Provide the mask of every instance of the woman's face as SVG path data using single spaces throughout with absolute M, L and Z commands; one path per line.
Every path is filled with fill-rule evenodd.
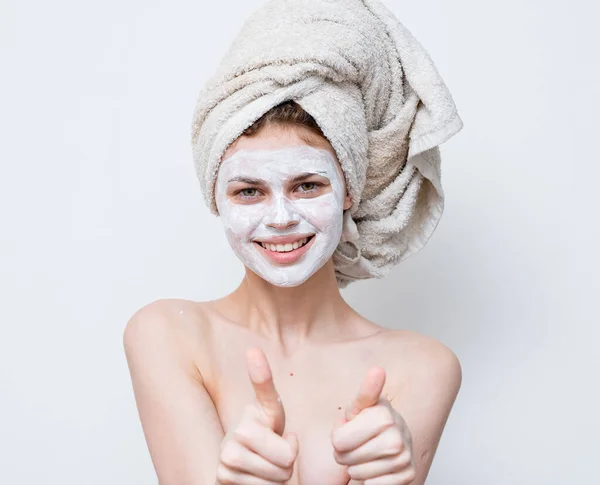
M 302 284 L 328 261 L 337 247 L 342 233 L 343 211 L 351 206 L 339 164 L 330 145 L 320 149 L 306 144 L 291 131 L 265 128 L 254 137 L 243 137 L 236 142 L 235 149 L 228 149 L 223 156 L 216 182 L 216 203 L 229 242 L 237 256 L 247 267 L 264 279 L 277 286 L 296 286 Z

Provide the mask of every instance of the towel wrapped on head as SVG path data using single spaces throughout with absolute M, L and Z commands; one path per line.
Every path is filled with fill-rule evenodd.
M 342 288 L 354 280 L 385 276 L 394 265 L 423 247 L 435 229 L 443 212 L 444 196 L 441 184 L 439 145 L 458 132 L 463 126 L 451 95 L 428 54 L 412 35 L 379 0 L 270 0 L 248 18 L 212 77 L 199 94 L 192 122 L 192 141 L 195 166 L 205 200 L 212 213 L 217 214 L 214 190 L 221 156 L 230 144 L 267 111 L 285 101 L 293 100 L 314 118 L 337 154 L 353 204 L 344 214 L 344 232 L 333 257 L 338 286 Z

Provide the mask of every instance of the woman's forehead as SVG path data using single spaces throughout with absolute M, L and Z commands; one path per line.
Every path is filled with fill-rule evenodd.
M 304 145 L 272 149 L 262 149 L 256 150 L 242 149 L 237 151 L 223 160 L 219 171 L 229 174 L 233 172 L 252 174 L 262 173 L 263 175 L 280 176 L 309 172 L 313 172 L 330 178 L 339 172 L 339 164 L 333 155 L 325 149 Z

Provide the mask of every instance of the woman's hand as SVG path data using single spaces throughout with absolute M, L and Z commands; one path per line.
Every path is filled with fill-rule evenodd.
M 376 367 L 371 369 L 362 384 L 358 394 L 352 404 L 346 409 L 344 418 L 334 427 L 331 436 L 335 459 L 339 464 L 347 466 L 347 472 L 350 478 L 366 485 L 408 485 L 416 477 L 412 452 L 412 438 L 409 430 L 402 417 L 381 394 L 385 381 L 385 372 L 382 368 Z
M 263 352 L 258 349 L 251 349 L 246 353 L 248 373 L 256 395 L 256 401 L 246 407 L 238 424 L 227 433 L 221 445 L 220 461 L 217 471 L 217 485 L 233 484 L 238 485 L 270 485 L 274 483 L 283 483 L 291 478 L 298 451 L 297 436 L 293 433 L 286 433 L 282 436 L 285 425 L 285 415 L 283 406 L 274 385 L 270 368 Z

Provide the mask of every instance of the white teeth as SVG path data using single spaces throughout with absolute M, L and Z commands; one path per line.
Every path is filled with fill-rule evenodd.
M 307 242 L 308 238 L 304 238 L 300 240 L 293 243 L 279 244 L 273 244 L 269 243 L 261 242 L 261 245 L 266 249 L 271 251 L 280 252 L 289 252 L 303 246 Z

